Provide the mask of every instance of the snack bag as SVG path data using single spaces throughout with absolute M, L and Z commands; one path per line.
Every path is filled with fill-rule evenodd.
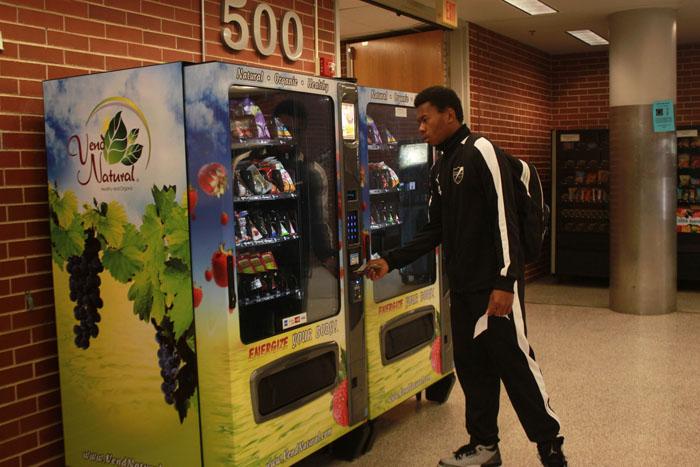
M 235 214 L 237 226 L 238 226 L 237 231 L 237 235 L 240 239 L 240 241 L 249 241 L 252 239 L 248 233 L 247 217 L 248 213 L 247 211 L 239 211 L 241 212 L 236 211 Z
M 382 145 L 382 139 L 378 128 L 376 124 L 372 118 L 367 114 L 367 133 L 368 141 L 367 141 L 369 145 Z
M 255 164 L 250 164 L 247 169 L 241 172 L 241 177 L 247 182 L 248 186 L 252 189 L 253 193 L 258 195 L 270 192 L 272 188 L 272 184 L 265 179 L 258 169 Z
M 261 256 L 262 262 L 266 270 L 277 270 L 278 266 L 274 257 L 274 256 L 271 251 L 266 251 L 261 254 Z
M 253 116 L 256 126 L 257 132 L 257 137 L 263 139 L 269 139 L 270 135 L 266 124 L 264 115 L 259 107 L 248 97 L 243 100 L 242 104 L 245 114 Z
M 254 274 L 255 271 L 252 265 L 248 254 L 242 254 L 238 256 L 237 263 L 237 268 L 241 273 L 246 274 Z
M 276 135 L 278 139 L 292 139 L 292 135 L 291 133 L 284 124 L 278 117 L 274 117 L 273 121 L 274 123 L 274 127 L 276 131 Z
M 268 157 L 262 161 L 269 165 L 276 171 L 271 174 L 272 179 L 273 179 L 282 192 L 296 192 L 296 187 L 288 171 L 284 168 L 283 164 L 273 157 Z
M 400 183 L 399 179 L 395 171 L 389 166 L 385 164 L 385 170 L 386 170 L 389 177 L 389 185 L 392 189 L 393 188 L 397 187 Z
M 261 255 L 258 253 L 254 253 L 250 255 L 250 263 L 255 272 L 259 273 L 260 272 L 265 272 L 266 270 Z

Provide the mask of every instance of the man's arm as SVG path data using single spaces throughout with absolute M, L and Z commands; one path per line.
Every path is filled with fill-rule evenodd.
M 415 237 L 403 246 L 392 250 L 387 253 L 380 259 L 370 260 L 366 275 L 373 280 L 381 279 L 390 270 L 402 267 L 414 261 L 440 244 L 442 237 L 442 223 L 441 196 L 438 178 L 438 163 L 435 163 L 431 171 L 431 185 L 429 203 L 429 221 L 420 230 Z

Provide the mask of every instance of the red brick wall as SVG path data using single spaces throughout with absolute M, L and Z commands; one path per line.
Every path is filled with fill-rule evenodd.
M 14 0 L 0 4 L 0 24 L 5 50 L 0 53 L 0 466 L 12 466 L 40 464 L 64 465 L 52 287 L 43 124 L 42 80 L 178 60 L 201 61 L 200 0 Z M 301 60 L 292 63 L 283 59 L 278 49 L 273 57 L 263 58 L 250 49 L 236 54 L 225 49 L 221 44 L 220 0 L 207 0 L 205 4 L 207 60 L 234 61 L 313 73 L 313 0 L 268 0 L 280 22 L 284 10 L 293 9 L 299 13 L 304 27 L 304 50 Z M 334 60 L 334 0 L 320 0 L 319 4 L 320 54 Z M 244 16 L 251 17 L 258 0 L 249 0 Z M 28 309 L 24 292 L 31 292 L 33 310 Z
M 700 125 L 700 44 L 694 44 L 692 45 L 683 45 L 678 48 L 677 63 L 677 90 L 676 123 L 677 127 L 686 126 L 695 126 Z
M 556 56 L 552 57 L 553 114 L 552 123 L 554 129 L 593 129 L 608 128 L 609 97 L 609 73 L 608 52 Z M 700 50 L 700 44 L 679 45 L 677 55 L 677 90 L 676 123 L 678 127 L 696 125 L 700 125 Z
M 496 144 L 512 154 L 535 164 L 542 179 L 546 199 L 548 199 L 551 176 L 551 134 L 552 124 L 551 57 L 545 53 L 529 47 L 470 23 L 469 28 L 471 129 L 488 137 Z M 547 247 L 540 261 L 527 265 L 526 278 L 535 277 L 549 271 L 549 253 Z
M 608 128 L 609 96 L 609 74 L 608 51 L 583 54 L 552 56 L 552 93 L 553 99 L 552 128 L 560 130 L 581 129 L 597 129 Z
M 474 130 L 488 136 L 496 143 L 513 154 L 532 161 L 537 165 L 547 191 L 550 187 L 551 159 L 551 130 L 594 129 L 609 128 L 609 67 L 607 51 L 555 56 L 551 56 L 470 23 L 470 49 L 471 123 Z M 700 44 L 678 46 L 677 63 L 677 93 L 676 126 L 700 125 Z M 525 276 L 530 280 L 549 271 L 548 250 L 540 262 L 528 265 Z

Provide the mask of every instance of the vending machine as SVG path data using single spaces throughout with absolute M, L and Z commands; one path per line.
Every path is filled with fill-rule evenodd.
M 596 130 L 554 130 L 552 149 L 552 229 L 551 274 L 603 278 L 609 278 L 609 134 L 607 128 Z
M 155 465 L 276 465 L 292 463 L 352 432 L 362 441 L 368 415 L 363 310 L 364 279 L 351 270 L 363 260 L 356 86 L 305 75 L 221 63 L 185 64 L 173 63 L 44 82 L 46 139 L 53 269 L 66 461 L 70 466 L 103 463 Z
M 364 282 L 366 339 L 369 394 L 369 416 L 371 420 L 425 389 L 428 399 L 445 402 L 454 383 L 448 292 L 444 278 L 440 252 L 436 249 L 403 268 L 392 271 L 381 280 Z M 363 232 L 366 244 L 366 260 L 407 243 L 428 220 L 429 175 L 433 160 L 433 149 L 419 137 L 414 104 L 415 94 L 383 89 L 359 87 L 360 129 L 360 155 L 363 174 Z
M 700 280 L 700 269 L 698 265 L 700 261 L 700 137 L 698 128 L 689 127 L 676 130 L 677 142 L 677 207 L 676 220 L 678 260 L 678 280 Z

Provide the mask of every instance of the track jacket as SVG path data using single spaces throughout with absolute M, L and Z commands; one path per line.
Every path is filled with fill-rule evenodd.
M 520 247 L 517 209 L 513 184 L 514 178 L 508 159 L 512 157 L 482 137 L 473 144 L 464 144 L 468 138 L 478 138 L 464 125 L 448 139 L 436 147 L 439 155 L 431 170 L 431 193 L 429 203 L 429 221 L 413 239 L 402 247 L 392 250 L 383 256 L 391 270 L 405 266 L 442 243 L 451 289 L 456 293 L 466 293 L 496 289 L 513 292 L 513 282 L 524 275 L 524 258 Z

